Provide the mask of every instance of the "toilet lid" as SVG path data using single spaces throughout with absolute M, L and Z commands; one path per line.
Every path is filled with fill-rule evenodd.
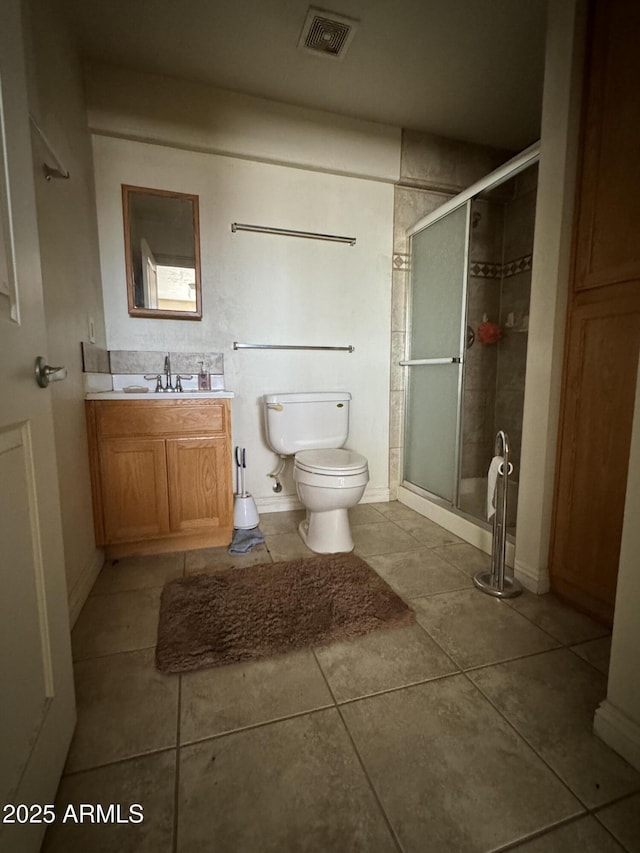
M 337 475 L 352 475 L 360 473 L 367 469 L 368 463 L 366 458 L 355 451 L 343 449 L 321 449 L 317 450 L 307 450 L 298 452 L 295 456 L 295 463 L 297 467 L 312 473 L 321 473 Z

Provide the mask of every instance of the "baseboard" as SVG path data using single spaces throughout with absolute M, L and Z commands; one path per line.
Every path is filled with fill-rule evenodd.
M 259 513 L 265 513 L 287 511 L 302 509 L 302 505 L 299 501 L 296 495 L 281 494 L 273 497 L 254 498 Z
M 524 564 L 516 558 L 515 563 L 515 575 L 525 588 L 534 593 L 540 595 L 547 593 L 550 589 L 550 581 L 548 571 L 545 569 L 536 570 Z
M 79 576 L 69 594 L 69 610 L 70 626 L 73 627 L 82 609 L 101 570 L 104 563 L 104 553 L 100 550 L 96 550 L 93 561 Z
M 594 732 L 609 746 L 619 754 L 636 769 L 640 772 L 640 724 L 621 711 L 615 706 L 605 699 L 596 711 L 594 721 Z
M 388 502 L 390 499 L 390 491 L 388 487 L 382 488 L 373 488 L 371 489 L 367 488 L 364 496 L 360 503 L 364 504 L 369 503 L 375 503 Z
M 255 498 L 256 505 L 259 513 L 290 511 L 304 508 L 295 494 L 281 494 L 271 497 Z M 376 503 L 389 501 L 389 488 L 376 488 L 374 489 L 367 489 L 363 498 L 360 503 Z

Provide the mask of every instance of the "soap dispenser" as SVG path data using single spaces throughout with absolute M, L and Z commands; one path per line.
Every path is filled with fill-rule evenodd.
M 200 371 L 198 375 L 198 389 L 201 391 L 206 391 L 210 390 L 210 378 L 209 374 L 204 371 L 204 362 L 200 360 Z

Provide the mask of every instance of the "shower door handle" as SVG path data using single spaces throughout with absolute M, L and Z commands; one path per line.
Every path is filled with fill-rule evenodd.
M 452 364 L 462 364 L 462 357 L 450 357 L 448 358 L 430 358 L 424 359 L 402 360 L 398 363 L 401 366 L 437 365 Z

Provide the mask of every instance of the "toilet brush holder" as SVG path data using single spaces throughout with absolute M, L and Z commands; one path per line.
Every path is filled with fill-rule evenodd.
M 259 517 L 256 505 L 254 499 L 250 494 L 245 493 L 236 495 L 234 507 L 234 528 L 239 529 L 251 529 L 257 527 L 259 522 Z

